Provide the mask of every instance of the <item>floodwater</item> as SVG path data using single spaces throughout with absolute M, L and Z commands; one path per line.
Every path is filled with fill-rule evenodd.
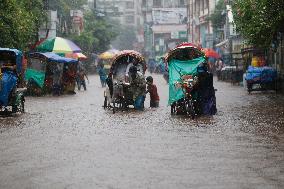
M 35 188 L 52 189 L 94 188 L 121 189 L 145 188 L 162 189 L 241 189 L 277 189 L 284 188 L 284 97 L 271 92 L 249 94 L 241 87 L 221 82 L 215 82 L 217 92 L 218 114 L 212 117 L 201 117 L 194 121 L 188 118 L 170 115 L 170 108 L 166 106 L 168 93 L 167 85 L 161 76 L 155 74 L 154 79 L 158 87 L 161 100 L 159 109 L 147 109 L 143 112 L 127 111 L 114 114 L 110 111 L 102 109 L 103 101 L 103 90 L 100 86 L 98 76 L 91 76 L 87 91 L 78 91 L 76 95 L 57 97 L 28 97 L 26 101 L 26 114 L 9 117 L 0 117 L 0 189 L 31 189 Z M 146 100 L 146 108 L 149 104 L 149 99 Z

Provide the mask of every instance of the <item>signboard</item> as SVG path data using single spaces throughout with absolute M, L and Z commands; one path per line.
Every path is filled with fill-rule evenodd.
M 164 39 L 160 38 L 159 40 L 159 44 L 160 46 L 164 46 Z
M 179 32 L 177 31 L 173 32 L 171 32 L 171 39 L 179 39 Z
M 171 39 L 186 39 L 187 37 L 187 31 L 173 31 L 175 32 L 171 32 Z
M 180 31 L 179 34 L 179 39 L 186 39 L 187 37 L 187 31 Z
M 187 9 L 185 8 L 153 8 L 152 11 L 152 16 L 154 24 L 186 24 L 187 13 Z

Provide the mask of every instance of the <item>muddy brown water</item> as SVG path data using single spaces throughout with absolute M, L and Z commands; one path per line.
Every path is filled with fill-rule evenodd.
M 221 82 L 215 82 L 217 92 L 218 114 L 212 117 L 200 117 L 195 121 L 181 116 L 170 116 L 170 109 L 167 105 L 168 88 L 162 76 L 154 75 L 161 99 L 160 108 L 156 109 L 147 108 L 143 113 L 134 111 L 113 113 L 103 109 L 103 90 L 100 86 L 98 76 L 91 76 L 87 91 L 78 91 L 76 95 L 57 97 L 28 97 L 26 103 L 26 113 L 9 117 L 0 117 L 0 189 L 25 188 L 54 188 L 148 188 L 176 188 L 225 189 L 254 188 L 273 189 L 284 188 L 284 97 L 271 92 L 247 94 L 241 87 Z M 146 107 L 149 107 L 149 99 L 146 99 Z

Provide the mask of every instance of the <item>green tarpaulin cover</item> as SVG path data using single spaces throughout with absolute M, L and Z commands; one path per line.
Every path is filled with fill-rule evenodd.
M 205 59 L 204 57 L 200 57 L 195 59 L 186 61 L 182 61 L 174 59 L 170 60 L 168 68 L 169 72 L 169 97 L 168 104 L 170 105 L 180 99 L 184 98 L 184 94 L 181 88 L 176 88 L 175 85 L 176 82 L 181 82 L 181 76 L 186 75 L 197 75 L 197 67 L 202 63 L 206 60 Z
M 31 69 L 27 69 L 25 74 L 25 78 L 27 82 L 28 80 L 33 79 L 38 85 L 39 86 L 42 88 L 44 84 L 45 78 L 45 72 L 35 70 Z

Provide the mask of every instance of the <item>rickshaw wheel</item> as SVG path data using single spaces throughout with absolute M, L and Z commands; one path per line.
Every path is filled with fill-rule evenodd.
M 187 101 L 186 103 L 185 101 L 185 107 L 186 105 L 185 109 L 188 116 L 189 115 L 191 118 L 192 119 L 196 118 L 195 117 L 195 111 L 193 103 L 191 101 Z
M 175 105 L 171 105 L 171 115 L 174 115 L 175 113 Z
M 25 111 L 25 101 L 24 97 L 22 97 L 20 105 L 20 107 L 18 107 L 19 112 L 24 113 Z
M 115 108 L 115 102 L 113 102 L 113 114 L 115 114 L 115 110 L 116 106 Z

